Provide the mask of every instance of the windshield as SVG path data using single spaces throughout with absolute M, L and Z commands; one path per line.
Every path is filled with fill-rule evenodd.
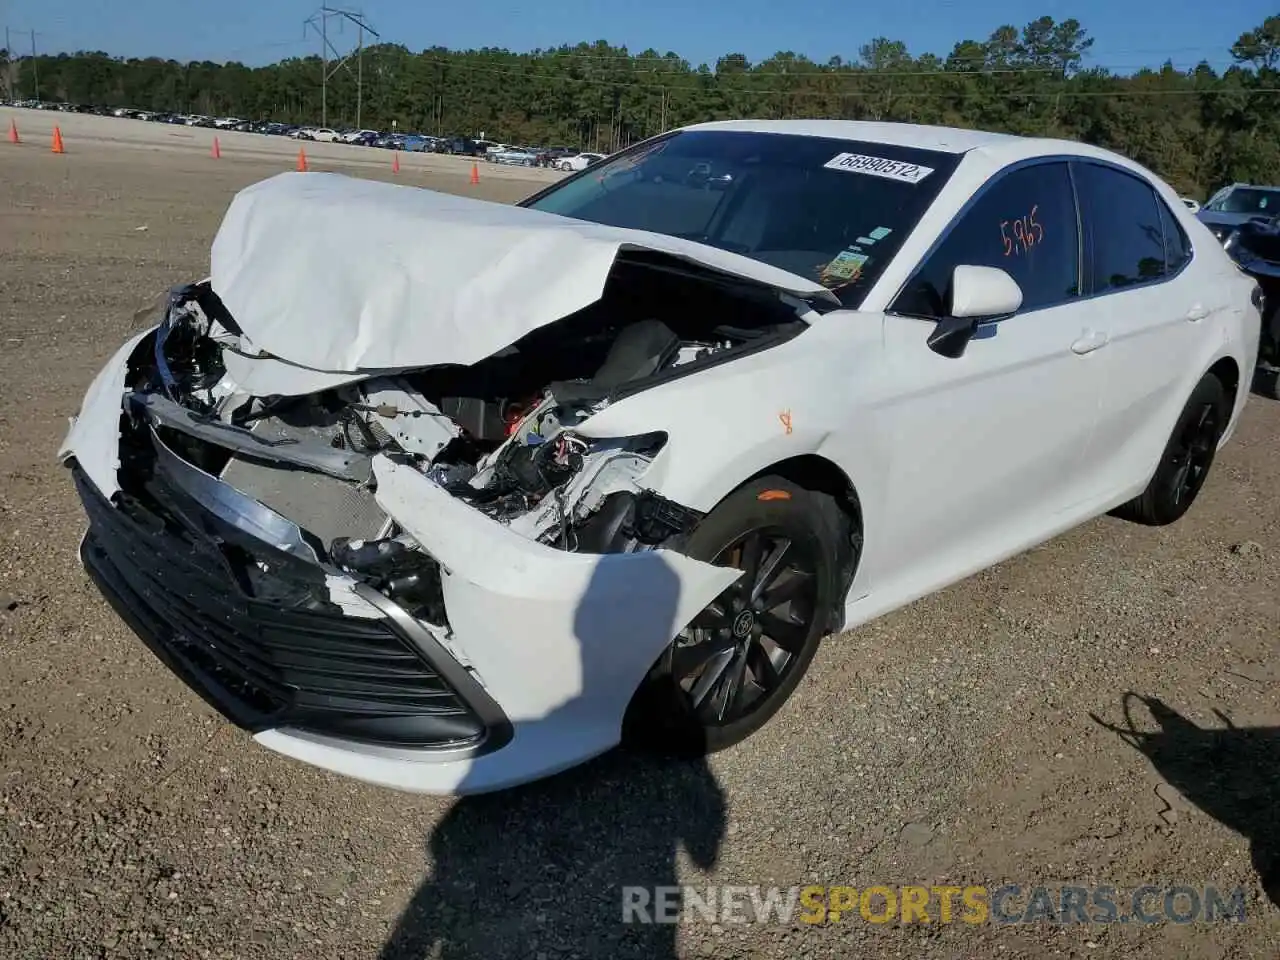
M 1260 188 L 1238 188 L 1231 191 L 1214 206 L 1216 210 L 1227 213 L 1276 215 L 1280 210 L 1280 191 Z
M 642 144 L 608 159 L 526 201 L 524 205 L 547 212 L 608 225 L 645 230 L 690 240 L 732 251 L 816 281 L 835 291 L 845 306 L 856 308 L 959 162 L 957 154 L 863 142 L 783 134 L 730 131 L 684 131 Z

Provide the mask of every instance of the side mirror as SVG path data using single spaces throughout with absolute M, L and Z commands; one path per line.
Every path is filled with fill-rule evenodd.
M 953 270 L 949 300 L 945 317 L 939 321 L 928 340 L 929 347 L 941 355 L 952 358 L 961 356 L 980 323 L 999 319 L 1013 315 L 1022 304 L 1022 292 L 1016 281 L 1006 272 L 998 268 L 972 265 L 958 265 Z

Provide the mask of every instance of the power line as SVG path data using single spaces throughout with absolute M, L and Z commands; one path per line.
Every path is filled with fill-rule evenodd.
M 322 126 L 327 127 L 327 87 L 329 79 L 345 67 L 350 74 L 349 62 L 353 54 L 357 57 L 357 102 L 356 125 L 359 129 L 361 119 L 363 84 L 363 63 L 364 35 L 366 31 L 379 40 L 381 36 L 367 23 L 362 13 L 346 9 L 323 6 L 303 23 L 304 38 L 308 27 L 318 33 L 321 39 L 322 79 Z M 335 18 L 339 21 L 339 27 L 346 22 L 354 24 L 359 32 L 355 50 L 341 54 L 328 39 L 328 21 Z M 337 59 L 331 71 L 328 63 L 331 52 Z
M 14 59 L 11 33 L 28 33 L 30 38 L 32 72 L 34 88 L 34 99 L 39 100 L 39 84 L 38 63 L 36 41 L 37 36 L 47 36 L 42 32 L 38 32 L 33 29 L 14 31 L 11 27 L 6 25 L 5 30 L 5 87 L 8 95 L 12 95 L 13 76 L 11 64 L 20 61 L 21 57 Z

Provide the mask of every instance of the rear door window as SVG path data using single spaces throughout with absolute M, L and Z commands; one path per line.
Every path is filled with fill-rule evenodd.
M 1190 240 L 1167 205 L 1157 197 L 1157 203 L 1159 210 L 1165 253 L 1166 273 L 1171 275 L 1178 272 L 1190 261 L 1192 254 Z
M 1086 274 L 1086 289 L 1095 294 L 1113 292 L 1161 279 L 1166 275 L 1166 249 L 1158 198 L 1150 184 L 1135 175 L 1101 164 L 1081 162 L 1073 165 L 1082 221 Z

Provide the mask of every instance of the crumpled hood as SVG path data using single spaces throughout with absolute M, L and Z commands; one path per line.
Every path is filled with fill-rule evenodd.
M 819 297 L 838 305 L 836 296 L 816 282 L 737 254 L 659 234 L 595 224 L 530 209 L 328 173 L 284 173 L 244 189 L 234 199 L 213 242 L 211 284 L 245 334 L 245 346 L 318 371 L 382 370 L 441 364 L 471 364 L 492 355 L 532 331 L 574 313 L 599 299 L 618 253 L 624 250 L 654 250 L 805 297 Z

